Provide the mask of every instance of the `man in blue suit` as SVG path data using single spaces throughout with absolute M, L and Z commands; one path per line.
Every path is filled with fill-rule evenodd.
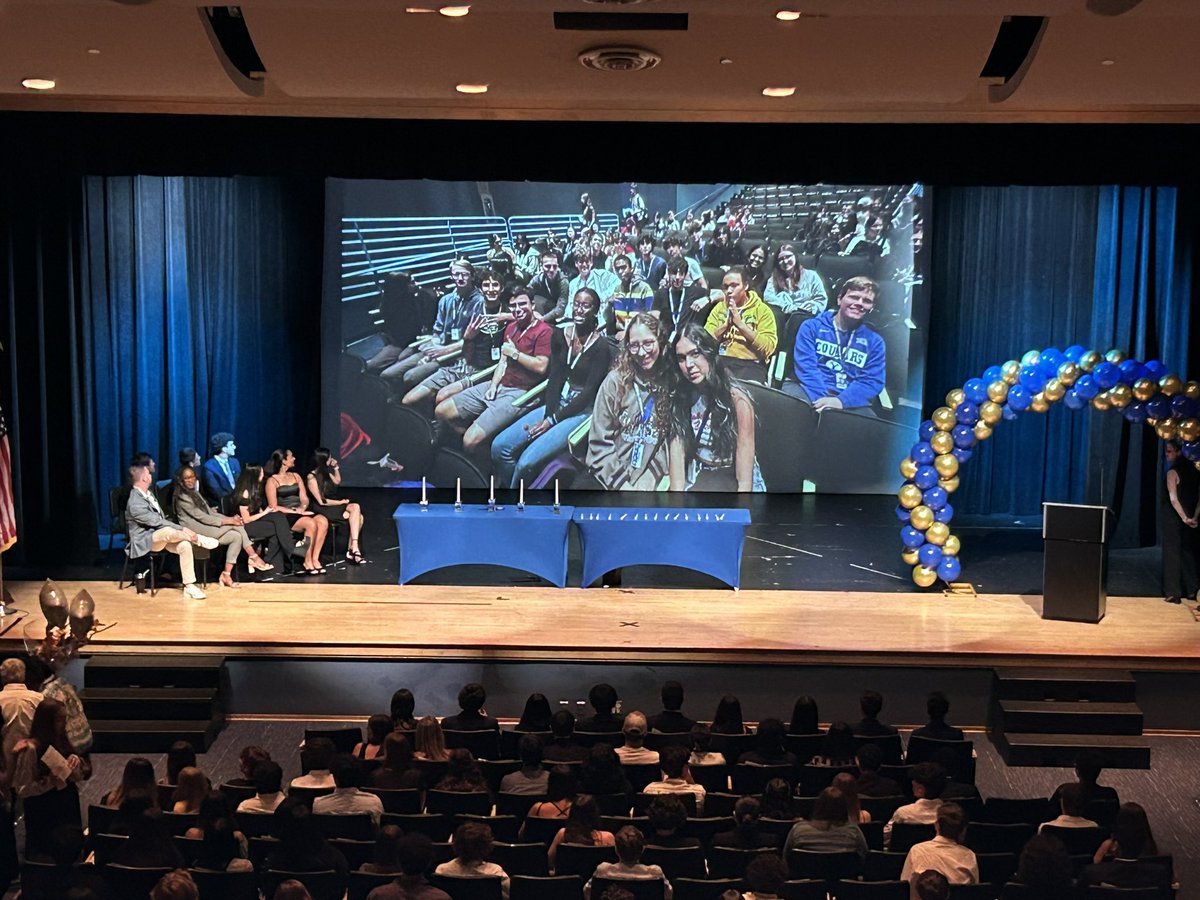
M 213 435 L 210 440 L 210 448 L 213 455 L 202 466 L 202 477 L 204 493 L 219 510 L 222 498 L 232 493 L 241 471 L 241 465 L 235 457 L 236 447 L 234 437 L 231 433 L 220 432 Z

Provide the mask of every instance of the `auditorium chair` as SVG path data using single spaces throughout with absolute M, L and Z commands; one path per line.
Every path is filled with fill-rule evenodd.
M 503 868 L 508 875 L 527 875 L 543 877 L 548 875 L 547 846 L 540 842 L 506 842 L 497 840 L 494 844 L 490 860 Z
M 444 814 L 453 816 L 457 814 L 480 815 L 489 815 L 493 804 L 491 796 L 487 791 L 451 791 L 433 789 L 426 791 L 426 812 L 433 814 Z
M 691 749 L 691 732 L 671 733 L 650 732 L 645 737 L 645 746 L 649 749 L 658 751 L 668 746 L 680 746 Z
M 857 778 L 859 771 L 856 766 L 833 767 L 803 765 L 798 767 L 798 781 L 797 790 L 801 795 L 810 796 L 816 796 L 823 790 L 831 785 L 835 776 L 842 772 L 848 772 Z
M 795 823 L 794 818 L 780 819 L 769 817 L 763 817 L 759 819 L 759 830 L 765 833 L 777 837 L 781 846 Z
M 334 870 L 327 870 L 308 872 L 298 872 L 267 869 L 262 876 L 265 896 L 273 896 L 281 882 L 291 879 L 301 882 L 314 900 L 342 900 L 345 893 L 347 879 Z
M 785 780 L 793 787 L 796 782 L 795 766 L 789 765 L 762 765 L 738 764 L 733 767 L 731 771 L 732 792 L 736 794 L 761 794 L 767 782 L 777 778 Z
M 931 840 L 936 836 L 935 826 L 931 824 L 905 823 L 895 823 L 892 828 L 889 846 L 890 852 L 907 852 L 915 844 Z
M 190 866 L 194 864 L 202 845 L 202 838 L 194 837 L 190 837 L 180 834 L 172 835 L 172 842 L 179 852 L 184 862 L 185 866 Z
M 819 753 L 825 736 L 820 733 L 815 734 L 787 734 L 784 738 L 784 746 L 787 751 L 792 753 L 796 756 L 798 765 L 806 765 L 813 757 Z
M 523 819 L 535 803 L 546 800 L 546 794 L 521 794 L 505 792 L 496 792 L 495 797 L 495 809 L 497 815 L 512 815 Z
M 258 875 L 252 871 L 229 872 L 225 871 L 213 871 L 191 868 L 189 872 L 198 889 L 199 900 L 258 900 Z
M 259 837 L 269 837 L 273 835 L 274 816 L 270 814 L 261 814 L 243 813 L 237 815 L 238 827 L 248 839 Z
M 901 738 L 899 734 L 891 734 L 889 735 L 854 735 L 853 739 L 856 751 L 863 746 L 870 744 L 875 745 L 881 752 L 884 764 L 891 765 L 901 765 L 903 754 L 903 747 Z
M 621 771 L 628 780 L 634 792 L 641 792 L 649 783 L 661 780 L 662 768 L 657 762 L 650 764 L 622 764 Z M 692 814 L 695 810 L 693 797 Z
M 870 850 L 863 866 L 863 879 L 870 881 L 899 880 L 907 854 L 906 852 L 880 851 Z
M 597 744 L 603 743 L 615 748 L 624 745 L 624 736 L 622 732 L 592 732 L 575 730 L 574 735 L 574 741 L 581 746 L 589 748 Z
M 870 813 L 872 820 L 885 822 L 889 821 L 895 810 L 909 802 L 908 798 L 904 796 L 867 797 L 869 796 L 859 796 L 860 807 Z
M 684 827 L 681 832 L 684 835 L 697 838 L 705 848 L 710 846 L 715 835 L 721 833 L 734 830 L 734 822 L 730 817 L 702 815 L 704 816 L 689 816 Z
M 756 425 L 756 456 L 765 486 L 769 491 L 798 493 L 802 490 L 804 481 L 808 479 L 805 448 L 810 444 L 816 431 L 817 415 L 809 405 L 779 390 L 750 382 L 738 382 L 749 394 L 754 406 Z M 722 746 L 729 744 L 718 739 L 740 737 L 714 734 L 712 738 L 713 749 L 724 754 L 730 764 L 735 763 L 739 754 L 730 755 Z M 750 741 L 738 748 L 740 753 L 753 748 L 753 735 Z
M 617 862 L 615 846 L 598 846 L 577 844 L 564 842 L 559 845 L 556 851 L 555 874 L 572 874 L 577 875 L 586 881 L 602 862 Z
M 792 797 L 792 807 L 793 815 L 799 818 L 807 819 L 811 819 L 817 796 L 801 796 L 797 795 Z
M 740 897 L 742 882 L 742 878 L 687 878 L 671 879 L 673 890 L 673 900 L 720 900 L 727 891 L 736 891 Z
M 708 852 L 709 875 L 713 878 L 742 878 L 749 863 L 759 855 L 778 853 L 774 848 L 756 848 L 750 849 L 722 847 L 712 847 Z
M 430 884 L 446 892 L 452 900 L 502 900 L 501 879 L 497 876 L 463 876 L 435 875 L 429 877 Z
M 802 879 L 794 879 L 784 882 L 780 887 L 778 895 L 782 900 L 826 900 L 831 885 L 827 880 L 816 878 L 806 878 Z
M 372 787 L 365 787 L 363 791 L 379 797 L 386 813 L 419 813 L 421 809 L 421 791 L 415 788 L 405 789 L 387 789 Z
M 328 840 L 329 844 L 340 852 L 346 858 L 349 869 L 353 871 L 374 860 L 376 841 L 335 837 Z
M 380 825 L 394 825 L 398 827 L 404 832 L 416 831 L 424 834 L 436 843 L 448 840 L 451 830 L 452 821 L 450 816 L 438 813 L 396 814 L 384 813 Z
M 468 822 L 474 822 L 488 826 L 491 830 L 495 840 L 511 843 L 516 842 L 518 838 L 518 830 L 522 819 L 515 816 L 459 813 L 453 816 L 453 830 L 457 830 L 459 826 Z
M 360 870 L 352 870 L 349 874 L 349 882 L 347 900 L 366 900 L 371 891 L 376 888 L 391 884 L 395 879 L 395 875 L 389 874 L 379 874 L 364 872 Z
M 875 417 L 842 410 L 826 410 L 819 416 L 815 436 L 810 445 L 808 479 L 814 482 L 821 491 L 826 493 L 855 492 L 888 493 L 895 485 L 895 460 L 902 458 L 917 439 L 916 428 Z M 858 454 L 848 462 L 846 454 L 851 448 L 872 447 L 872 454 Z
M 351 754 L 356 746 L 363 741 L 361 729 L 357 725 L 331 729 L 304 729 L 304 744 L 306 745 L 316 738 L 326 738 L 332 742 L 337 753 Z M 308 773 L 307 762 L 302 753 L 302 771 L 304 775 Z
M 1018 855 L 1014 853 L 975 853 L 981 882 L 1003 885 L 1015 875 L 1018 863 Z
M 371 816 L 365 813 L 357 814 L 328 814 L 314 813 L 311 817 L 313 824 L 318 832 L 326 839 L 339 838 L 354 840 L 372 840 L 375 835 L 375 827 Z
M 591 896 L 602 898 L 609 889 L 615 886 L 623 889 L 632 894 L 635 900 L 663 900 L 664 894 L 664 882 L 660 879 L 615 879 L 591 878 Z
M 493 730 L 476 730 L 472 731 L 450 730 L 444 730 L 444 736 L 447 749 L 467 749 L 476 760 L 495 760 L 500 758 L 499 741 L 498 732 Z
M 677 877 L 704 878 L 706 873 L 705 854 L 703 847 L 664 847 L 648 843 L 642 856 L 642 862 L 648 865 L 657 865 L 662 869 L 668 880 L 672 881 Z
M 969 822 L 963 843 L 977 853 L 1020 853 L 1026 842 L 1036 833 L 1036 826 L 1026 823 L 1011 823 Z
M 639 816 L 645 815 L 651 804 L 656 798 L 665 795 L 657 793 L 647 793 L 642 790 L 634 794 L 633 807 L 634 815 Z M 697 813 L 697 799 L 696 794 L 689 792 L 678 792 L 669 794 L 679 800 L 683 805 L 688 817 L 695 817 Z
M 792 879 L 821 878 L 827 883 L 833 883 L 842 878 L 857 878 L 862 872 L 864 865 L 855 851 L 812 851 L 794 848 L 787 852 L 786 861 Z
M 548 847 L 559 830 L 565 826 L 566 818 L 527 817 L 524 821 L 524 830 L 521 836 L 522 840 L 539 842 Z
M 820 256 L 816 262 L 815 269 L 825 282 L 830 300 L 834 303 L 843 283 L 853 277 L 864 276 L 877 280 L 876 273 L 878 266 L 869 256 L 852 256 L 846 257 L 828 253 Z
M 743 753 L 756 749 L 758 737 L 752 734 L 733 734 L 711 733 L 711 746 L 713 751 L 721 753 L 725 758 L 728 765 L 734 765 Z M 745 383 L 741 383 L 750 389 L 752 398 L 757 399 L 758 395 L 755 391 L 761 386 Z M 756 412 L 756 416 L 763 413 Z
M 146 897 L 162 877 L 173 869 L 161 867 L 148 868 L 125 866 L 107 862 L 101 869 L 102 877 L 114 896 L 124 898 Z
M 720 765 L 706 765 L 688 766 L 694 783 L 701 784 L 710 795 L 715 792 L 726 792 L 729 788 L 728 774 L 729 768 L 725 763 Z
M 618 815 L 602 815 L 600 818 L 601 826 L 600 830 L 607 831 L 615 834 L 626 826 L 633 827 L 641 831 L 646 842 L 650 842 L 654 836 L 650 825 L 648 816 Z
M 510 893 L 509 900 L 582 900 L 583 881 L 577 875 L 560 875 L 543 877 L 510 874 Z
M 734 808 L 739 796 L 726 792 L 723 787 L 721 790 L 711 791 L 706 795 L 705 806 L 706 815 L 729 817 L 733 816 Z
M 909 737 L 906 753 L 906 762 L 910 765 L 932 760 L 939 751 L 944 759 L 952 754 L 954 762 L 949 765 L 942 763 L 943 767 L 952 780 L 968 784 L 975 784 L 975 765 L 973 741 L 967 740 L 956 741 L 942 740 L 914 735 Z
M 908 882 L 898 880 L 866 881 L 844 879 L 839 881 L 834 892 L 838 900 L 909 900 L 911 887 Z
M 461 479 L 462 487 L 468 489 L 483 489 L 488 487 L 489 483 L 487 478 L 475 463 L 464 452 L 446 447 L 438 447 L 432 463 L 431 476 L 432 483 L 438 486 L 447 487 L 455 485 L 458 479 Z
M 1090 827 L 1082 828 L 1062 827 L 1046 824 L 1042 826 L 1041 833 L 1053 836 L 1063 843 L 1069 855 L 1084 854 L 1093 854 L 1109 835 L 1109 829 L 1100 827 Z
M 388 407 L 385 420 L 385 430 L 380 443 L 392 459 L 404 466 L 406 477 L 419 478 L 431 473 L 436 447 L 433 427 L 429 418 L 414 408 L 394 403 Z
M 884 843 L 883 830 L 887 820 L 874 820 L 866 823 L 860 823 L 859 827 L 867 843 L 869 849 L 876 850 L 880 850 L 884 849 Z
M 1058 814 L 1058 810 L 1053 810 L 1049 800 L 1045 798 L 1010 798 L 989 796 L 984 803 L 982 821 L 998 824 L 1009 824 L 1024 823 L 1035 825 L 1051 820 Z

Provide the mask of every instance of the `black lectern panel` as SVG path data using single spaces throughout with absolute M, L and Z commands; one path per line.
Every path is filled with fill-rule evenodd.
M 1106 602 L 1107 547 L 1106 543 L 1108 510 L 1104 507 L 1045 503 L 1043 533 L 1044 539 L 1043 618 L 1097 623 L 1105 616 Z

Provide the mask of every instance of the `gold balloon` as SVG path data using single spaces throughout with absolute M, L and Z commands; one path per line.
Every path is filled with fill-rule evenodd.
M 979 406 L 979 414 L 982 421 L 989 425 L 994 425 L 1002 419 L 1002 408 L 998 403 L 988 400 Z
M 1009 387 L 1008 383 L 1002 380 L 997 380 L 988 385 L 987 390 L 988 396 L 990 400 L 996 403 L 1002 403 L 1006 401 L 1008 393 Z
M 1078 366 L 1074 363 L 1068 360 L 1060 365 L 1057 374 L 1058 380 L 1068 387 L 1074 384 L 1081 374 Z
M 952 454 L 941 454 L 936 457 L 934 461 L 934 466 L 940 478 L 949 478 L 954 476 L 958 472 L 959 466 L 959 460 Z
M 952 534 L 947 539 L 942 548 L 943 556 L 957 556 L 961 548 L 961 543 L 959 537 Z
M 919 554 L 917 549 L 913 548 L 905 548 L 901 554 L 902 561 L 908 565 L 915 565 L 919 560 Z
M 980 421 L 973 427 L 975 437 L 978 441 L 982 441 L 986 440 L 992 436 L 993 428 L 984 422 Z
M 922 500 L 922 491 L 914 484 L 906 484 L 898 491 L 898 498 L 901 506 L 910 510 L 920 505 Z
M 1057 402 L 1062 399 L 1065 394 L 1066 390 L 1064 386 L 1058 379 L 1054 378 L 1049 380 L 1044 388 L 1043 393 L 1048 402 Z
M 1004 382 L 1011 386 L 1017 383 L 1019 380 L 1021 365 L 1015 360 L 1010 360 L 1002 365 L 1002 378 Z
M 1145 424 L 1153 428 L 1158 424 L 1158 420 L 1152 417 L 1148 417 L 1145 422 Z
M 1200 400 L 1200 382 L 1192 381 L 1188 381 L 1185 386 L 1184 395 L 1190 399 L 1195 400 Z
M 918 468 L 917 464 L 911 458 L 907 457 L 901 461 L 899 468 L 900 473 L 904 478 L 909 479 L 914 477 Z
M 935 570 L 926 568 L 922 566 L 918 565 L 914 567 L 912 577 L 914 582 L 921 587 L 929 587 L 936 583 L 937 577 Z
M 1177 423 L 1176 429 L 1178 436 L 1182 441 L 1189 442 L 1200 439 L 1200 419 L 1194 418 L 1186 418 Z
M 919 505 L 912 509 L 910 515 L 910 521 L 914 528 L 923 531 L 929 528 L 930 525 L 934 523 L 935 517 L 933 510 L 927 506 L 923 505 Z
M 1111 409 L 1112 405 L 1107 392 L 1099 393 L 1091 402 L 1094 409 L 1105 411 Z
M 1133 394 L 1131 388 L 1127 385 L 1122 383 L 1117 385 L 1107 391 L 1111 405 L 1115 408 L 1122 409 L 1129 405 L 1132 400 Z
M 1172 397 L 1182 392 L 1184 388 L 1183 382 L 1178 375 L 1170 374 L 1160 379 L 1159 384 L 1162 393 L 1169 397 Z
M 949 526 L 947 524 L 935 521 L 925 532 L 926 540 L 930 543 L 937 545 L 943 545 L 950 536 Z
M 1152 379 L 1146 378 L 1142 378 L 1135 381 L 1133 387 L 1133 394 L 1139 401 L 1147 401 L 1151 399 L 1157 391 L 1157 385 Z
M 954 477 L 939 480 L 939 485 L 949 493 L 952 493 L 958 489 L 960 482 L 959 476 L 955 475 Z
M 939 407 L 932 414 L 931 419 L 936 429 L 943 431 L 950 431 L 957 422 L 955 414 L 953 410 L 947 407 Z
M 1200 460 L 1196 460 L 1198 461 L 1194 461 L 1194 466 L 1199 472 L 1200 470 Z
M 1082 355 L 1078 364 L 1080 369 L 1084 372 L 1091 372 L 1096 365 L 1103 359 L 1098 352 L 1094 350 L 1089 350 Z
M 1165 441 L 1173 440 L 1176 436 L 1177 427 L 1174 420 L 1169 418 L 1159 421 L 1155 426 L 1155 431 L 1159 438 Z
M 1036 366 L 1040 360 L 1040 352 L 1036 350 L 1031 350 L 1024 354 L 1021 359 L 1021 366 Z
M 964 401 L 965 397 L 963 390 L 959 387 L 948 392 L 945 398 L 946 406 L 953 410 Z
M 938 431 L 931 437 L 929 442 L 935 453 L 939 455 L 951 452 L 954 446 L 953 439 L 949 431 Z
M 1035 412 L 1044 413 L 1048 411 L 1050 404 L 1043 392 L 1038 392 L 1033 397 L 1030 404 L 1030 408 Z
M 1119 349 L 1113 348 L 1106 352 L 1105 359 L 1109 362 L 1115 365 L 1120 365 L 1127 358 L 1125 353 Z

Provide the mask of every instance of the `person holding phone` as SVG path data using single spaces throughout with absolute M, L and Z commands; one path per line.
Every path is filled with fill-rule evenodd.
M 349 523 L 349 537 L 346 560 L 355 565 L 365 565 L 367 561 L 361 554 L 359 540 L 364 519 L 360 504 L 338 496 L 342 480 L 338 462 L 327 447 L 319 447 L 314 450 L 310 469 L 306 477 L 306 485 L 313 500 L 313 511 L 330 521 L 345 520 Z

